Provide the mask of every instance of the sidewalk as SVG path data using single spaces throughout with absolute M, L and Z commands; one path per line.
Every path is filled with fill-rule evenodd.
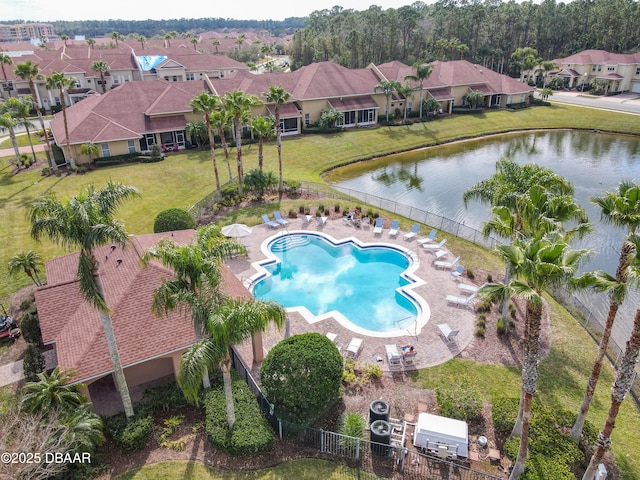
M 23 360 L 19 360 L 15 362 L 0 366 L 0 387 L 13 384 L 24 379 L 23 368 Z M 54 349 L 44 352 L 45 364 L 45 369 L 48 370 L 53 369 L 57 363 L 56 351 Z

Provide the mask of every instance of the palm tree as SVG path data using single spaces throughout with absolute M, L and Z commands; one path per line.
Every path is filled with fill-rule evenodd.
M 408 104 L 409 98 L 417 88 L 412 86 L 409 82 L 406 82 L 405 85 L 400 85 L 402 86 L 397 87 L 397 92 L 405 99 L 405 103 L 403 111 L 403 119 L 405 122 L 407 118 L 407 114 Z
M 85 142 L 85 143 L 81 145 L 80 152 L 83 155 L 88 155 L 90 159 L 90 162 L 92 162 L 94 157 L 98 156 L 99 149 L 98 145 L 92 142 Z
M 215 48 L 215 53 L 218 54 L 219 52 L 218 48 L 220 44 L 220 41 L 218 39 L 214 39 L 212 42 L 212 44 Z
M 170 40 L 174 37 L 172 35 L 169 31 L 169 33 L 166 33 L 163 38 L 164 38 L 165 42 L 167 48 L 170 48 L 171 46 Z
M 118 47 L 118 41 L 122 38 L 120 34 L 117 32 L 115 31 L 111 33 L 110 37 L 114 40 L 115 40 L 116 46 L 117 49 Z
M 105 75 L 110 69 L 108 63 L 104 61 L 96 61 L 91 65 L 91 69 L 96 72 L 99 73 L 102 87 L 103 94 L 106 93 L 106 88 Z
M 279 191 L 282 192 L 283 188 L 283 173 L 282 164 L 281 147 L 282 127 L 280 119 L 280 106 L 286 104 L 292 95 L 280 86 L 270 86 L 269 91 L 263 94 L 268 103 L 274 103 L 274 111 L 276 130 L 276 142 L 278 155 L 279 175 Z
M 546 88 L 547 82 L 547 77 L 548 73 L 558 68 L 557 64 L 552 61 L 542 61 L 539 66 L 535 73 L 542 73 L 543 79 L 543 89 Z
M 242 152 L 242 125 L 248 123 L 251 113 L 251 108 L 263 104 L 255 95 L 247 94 L 239 90 L 235 90 L 231 92 L 226 92 L 222 100 L 224 107 L 233 121 L 234 126 L 237 157 L 238 181 L 238 193 L 242 196 L 243 175 Z
M 187 123 L 185 130 L 187 136 L 193 140 L 197 148 L 199 148 L 203 145 L 207 138 L 207 127 L 204 121 L 198 120 Z
M 113 219 L 113 215 L 122 202 L 139 194 L 135 188 L 110 181 L 103 189 L 97 190 L 91 184 L 77 196 L 62 202 L 51 196 L 40 196 L 33 203 L 30 210 L 31 236 L 38 241 L 44 236 L 65 247 L 80 247 L 77 276 L 81 293 L 87 302 L 96 307 L 99 312 L 113 366 L 116 385 L 121 397 L 127 418 L 133 416 L 133 409 L 117 346 L 107 302 L 98 271 L 99 263 L 93 252 L 96 247 L 109 243 L 115 243 L 125 246 L 128 241 L 128 235 L 122 224 Z
M 193 44 L 194 50 L 197 50 L 197 46 L 199 42 L 198 43 L 198 39 L 194 37 L 189 41 Z
M 20 169 L 21 161 L 20 157 L 20 153 L 15 134 L 15 128 L 18 123 L 16 119 L 8 112 L 0 114 L 0 131 L 8 130 L 15 155 L 17 168 Z
M 67 46 L 67 42 L 69 39 L 70 38 L 66 35 L 62 35 L 60 36 L 61 40 L 63 40 L 65 47 Z
M 105 438 L 103 431 L 103 423 L 101 417 L 91 412 L 91 404 L 85 403 L 61 416 L 59 420 L 61 425 L 67 427 L 67 438 L 70 442 L 70 452 L 93 452 L 97 446 L 103 445 Z
M 34 80 L 40 77 L 38 64 L 33 64 L 28 59 L 27 61 L 17 64 L 14 73 L 23 80 L 27 80 L 30 88 L 31 96 L 34 101 L 34 105 L 39 119 L 40 126 L 44 136 L 47 147 L 47 151 L 46 152 L 49 165 L 53 170 L 57 170 L 57 165 L 53 156 L 49 136 L 46 129 L 40 106 L 40 100 L 35 87 Z
M 389 119 L 390 103 L 390 98 L 392 95 L 401 85 L 398 81 L 392 80 L 382 80 L 379 84 L 374 87 L 374 92 L 381 88 L 386 98 L 386 120 L 388 123 Z
M 56 409 L 67 412 L 71 412 L 80 407 L 87 402 L 86 397 L 78 391 L 78 385 L 69 384 L 73 377 L 73 372 L 69 371 L 60 371 L 56 366 L 50 375 L 45 372 L 37 374 L 38 381 L 26 383 L 22 391 L 23 395 L 22 400 L 22 404 L 26 411 L 33 413 L 42 411 L 47 412 Z
M 141 49 L 144 50 L 144 46 L 146 41 L 146 37 L 143 35 L 139 35 L 138 34 L 137 39 L 141 44 Z
M 38 273 L 39 269 L 43 264 L 41 256 L 36 252 L 32 250 L 29 250 L 18 253 L 11 258 L 8 263 L 9 275 L 15 275 L 22 271 L 33 281 L 36 286 L 42 286 L 43 284 L 39 277 Z
M 76 81 L 72 78 L 68 78 L 61 72 L 53 71 L 49 77 L 46 77 L 47 88 L 52 89 L 58 89 L 63 116 L 65 132 L 65 137 L 67 150 L 67 154 L 70 156 L 69 161 L 72 167 L 76 165 L 70 148 L 70 140 L 68 128 L 68 124 L 66 111 L 65 90 L 72 88 L 76 85 Z
M 228 111 L 226 110 L 225 106 L 222 102 L 219 109 L 213 112 L 210 116 L 210 122 L 212 127 L 217 133 L 220 138 L 224 153 L 229 177 L 229 183 L 233 179 L 230 163 L 229 147 L 226 138 L 226 129 L 230 126 L 231 122 Z
M 96 42 L 93 38 L 88 38 L 86 41 L 87 45 L 89 45 L 91 49 L 94 49 Z
M 566 237 L 561 232 L 551 232 L 540 238 L 516 239 L 512 245 L 498 245 L 497 253 L 511 266 L 513 277 L 507 284 L 489 284 L 481 289 L 481 295 L 491 299 L 502 299 L 505 295 L 505 290 L 526 299 L 525 333 L 524 342 L 524 360 L 522 378 L 521 402 L 522 408 L 522 422 L 519 448 L 516 460 L 509 480 L 517 479 L 524 471 L 527 454 L 532 401 L 536 391 L 538 370 L 540 330 L 543 311 L 543 292 L 549 286 L 565 284 L 573 279 L 580 261 L 587 255 L 588 250 L 574 250 L 570 248 Z
M 261 117 L 263 116 L 254 118 L 251 122 L 251 128 L 254 135 L 258 137 L 258 160 L 259 170 L 262 171 L 263 167 L 263 142 L 266 137 L 268 139 L 274 137 L 274 120 L 270 117 Z
M 0 65 L 3 75 L 4 80 L 4 84 L 8 87 L 8 84 L 7 77 L 5 69 L 5 65 L 12 65 L 13 63 L 12 57 L 4 53 L 0 53 Z M 7 90 L 9 94 L 10 97 L 12 89 L 7 88 Z
M 212 160 L 216 183 L 216 189 L 219 193 L 221 189 L 215 151 L 214 137 L 211 126 L 210 115 L 218 108 L 220 103 L 219 98 L 206 92 L 202 92 L 191 101 L 190 105 L 194 113 L 202 113 L 207 129 Z
M 519 70 L 521 81 L 524 79 L 524 73 L 533 69 L 542 62 L 542 58 L 538 56 L 538 52 L 535 48 L 529 47 L 519 47 L 511 54 L 511 61 L 514 67 Z
M 616 191 L 607 192 L 602 197 L 595 197 L 590 200 L 601 209 L 601 217 L 604 222 L 627 230 L 627 235 L 622 244 L 618 266 L 614 277 L 602 271 L 595 272 L 593 277 L 595 289 L 609 292 L 609 310 L 599 345 L 597 354 L 578 415 L 571 432 L 571 438 L 575 441 L 579 440 L 595 392 L 617 313 L 628 292 L 629 271 L 637 252 L 632 240 L 640 226 L 640 185 L 630 181 L 623 181 Z
M 242 343 L 252 338 L 254 334 L 264 331 L 273 322 L 278 329 L 284 324 L 286 314 L 283 308 L 274 302 L 265 302 L 257 300 L 251 300 L 239 299 L 224 299 L 219 305 L 208 305 L 209 313 L 205 326 L 208 337 L 201 340 L 193 345 L 183 356 L 181 360 L 178 383 L 187 398 L 197 402 L 201 384 L 200 379 L 209 369 L 219 367 L 222 371 L 226 404 L 228 427 L 231 432 L 235 422 L 235 412 L 231 384 L 231 364 L 230 349 L 232 345 Z
M 485 97 L 483 93 L 479 91 L 473 90 L 464 96 L 468 104 L 470 109 L 476 109 L 484 104 Z
M 30 95 L 28 95 L 21 98 L 19 104 L 16 104 L 15 113 L 14 117 L 15 117 L 17 125 L 24 127 L 26 132 L 32 154 L 34 164 L 37 160 L 37 159 L 31 135 L 31 129 L 35 127 L 29 119 L 29 113 L 33 105 L 33 101 Z M 5 104 L 9 104 L 14 100 L 10 97 Z

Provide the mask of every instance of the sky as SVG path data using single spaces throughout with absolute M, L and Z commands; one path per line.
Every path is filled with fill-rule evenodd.
M 338 4 L 345 9 L 366 10 L 373 4 L 379 6 L 383 9 L 394 8 L 412 4 L 414 0 L 342 0 L 314 0 L 310 2 L 303 0 L 250 0 L 232 1 L 206 0 L 184 4 L 170 0 L 114 0 L 100 1 L 58 0 L 0 0 L 0 23 L 18 19 L 43 22 L 61 20 L 100 20 L 117 19 L 130 20 L 196 18 L 209 18 L 252 19 L 263 20 L 267 19 L 280 20 L 289 17 L 304 17 L 317 10 L 329 9 Z

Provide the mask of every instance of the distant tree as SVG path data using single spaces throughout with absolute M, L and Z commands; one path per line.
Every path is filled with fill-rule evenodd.
M 39 277 L 38 272 L 43 265 L 42 258 L 38 253 L 32 250 L 28 250 L 16 254 L 8 261 L 8 267 L 10 275 L 16 275 L 21 272 L 25 273 L 33 282 L 37 286 L 42 286 L 43 284 Z
M 115 40 L 116 46 L 117 49 L 118 47 L 118 41 L 122 38 L 120 34 L 117 32 L 115 31 L 111 33 L 110 37 L 114 40 Z
M 66 35 L 61 35 L 61 40 L 63 40 L 65 47 L 67 46 L 67 42 L 69 39 L 70 38 Z
M 141 44 L 141 49 L 144 50 L 144 46 L 146 41 L 146 37 L 143 35 L 139 35 L 138 34 L 137 39 Z
M 200 113 L 203 115 L 208 134 L 210 149 L 216 184 L 216 190 L 220 193 L 220 182 L 215 151 L 215 144 L 211 126 L 210 116 L 220 105 L 219 97 L 206 92 L 202 92 L 193 99 L 190 104 L 192 108 L 193 113 Z
M 424 117 L 423 116 L 423 101 L 424 81 L 428 79 L 432 72 L 432 66 L 429 64 L 423 64 L 416 62 L 413 66 L 416 72 L 415 74 L 407 75 L 403 79 L 408 80 L 418 81 L 420 85 L 420 118 Z
M 465 100 L 468 105 L 470 109 L 476 109 L 481 108 L 484 104 L 485 97 L 483 93 L 476 90 L 474 90 L 465 95 Z
M 12 57 L 4 53 L 0 53 L 0 66 L 2 70 L 5 85 L 7 85 L 8 87 L 7 77 L 5 69 L 5 65 L 12 65 L 13 63 Z M 9 96 L 11 96 L 12 89 L 8 89 Z
M 223 103 L 221 103 L 219 109 L 211 113 L 210 118 L 211 127 L 215 130 L 220 138 L 225 157 L 229 178 L 229 182 L 231 182 L 233 178 L 230 163 L 230 158 L 229 147 L 226 138 L 226 132 L 227 128 L 232 128 L 232 120 L 230 117 L 228 112 Z
M 268 139 L 274 137 L 274 120 L 270 117 L 258 116 L 260 117 L 253 118 L 251 122 L 251 129 L 253 133 L 258 139 L 258 162 L 259 170 L 262 171 L 263 167 L 263 148 L 264 138 Z
M 320 113 L 320 123 L 323 127 L 328 128 L 333 128 L 343 124 L 344 118 L 343 114 L 337 110 L 332 108 L 324 108 Z
M 276 131 L 276 140 L 278 157 L 279 173 L 279 191 L 282 191 L 283 187 L 283 174 L 281 148 L 282 127 L 280 117 L 280 106 L 286 104 L 292 95 L 281 86 L 275 86 L 271 85 L 269 91 L 263 94 L 268 103 L 274 103 L 274 111 Z
M 219 52 L 218 46 L 219 47 L 221 43 L 218 39 L 214 39 L 212 42 L 212 44 L 215 48 L 215 53 L 218 54 Z
M 197 46 L 199 42 L 198 43 L 198 39 L 194 37 L 189 41 L 193 44 L 194 50 L 197 50 Z
M 96 42 L 93 38 L 88 38 L 86 41 L 87 45 L 89 45 L 91 49 L 94 49 Z
M 19 170 L 21 164 L 20 157 L 20 153 L 15 134 L 15 129 L 17 125 L 17 120 L 12 117 L 10 113 L 7 112 L 0 115 L 0 131 L 8 130 L 9 134 L 14 150 L 16 165 Z
M 374 87 L 374 91 L 380 90 L 384 93 L 386 100 L 386 121 L 389 122 L 390 104 L 390 99 L 394 92 L 401 86 L 400 82 L 393 80 L 383 80 Z
M 549 97 L 553 95 L 553 90 L 549 88 L 543 88 L 540 92 L 541 99 L 544 101 L 547 101 Z
M 51 75 L 46 78 L 47 89 L 57 89 L 59 94 L 63 116 L 65 132 L 65 138 L 67 150 L 67 155 L 69 155 L 69 160 L 72 166 L 75 166 L 75 161 L 71 152 L 70 141 L 66 108 L 65 91 L 75 87 L 76 83 L 75 79 L 66 77 L 63 72 L 52 71 Z

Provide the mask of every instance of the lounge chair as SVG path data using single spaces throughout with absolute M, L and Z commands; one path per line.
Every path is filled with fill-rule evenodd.
M 437 244 L 423 244 L 423 248 L 427 249 L 428 250 L 439 250 L 446 244 L 447 240 L 446 238 Z
M 341 352 L 341 346 L 338 346 L 336 342 L 337 336 L 337 334 L 336 333 L 328 332 L 326 335 L 326 336 L 331 342 L 335 344 L 339 352 Z
M 375 224 L 373 231 L 374 234 L 381 234 L 383 226 L 381 218 L 377 218 Z
M 449 262 L 443 261 L 437 261 L 433 262 L 433 263 L 436 268 L 447 269 L 452 269 L 456 266 L 460 259 L 460 255 L 453 260 Z
M 426 237 L 418 240 L 418 241 L 419 244 L 423 244 L 430 243 L 435 241 L 435 237 L 437 233 L 436 230 L 431 230 L 430 234 Z
M 468 305 L 472 303 L 476 296 L 476 293 L 474 293 L 467 297 L 461 297 L 453 295 L 447 295 L 446 298 L 447 303 L 450 303 L 458 305 Z
M 415 350 L 410 353 L 407 353 L 402 356 L 402 361 L 405 366 L 413 366 L 417 352 L 416 350 Z
M 326 225 L 327 219 L 327 217 L 321 216 L 316 216 L 316 220 L 318 224 L 318 225 L 322 226 Z
M 399 228 L 399 221 L 393 219 L 392 224 L 389 232 L 389 236 L 395 236 L 398 234 Z
M 446 255 L 447 255 L 448 252 L 445 250 L 439 250 L 437 251 L 432 251 L 433 255 L 434 253 L 435 260 L 437 260 L 442 257 Z
M 265 224 L 272 228 L 279 228 L 280 224 L 270 219 L 267 214 L 263 214 L 262 217 L 262 219 L 264 223 Z
M 307 214 L 303 215 L 302 216 L 302 225 L 308 225 L 311 220 L 311 215 L 305 215 Z
M 389 344 L 385 346 L 386 354 L 390 368 L 397 367 L 401 367 L 402 355 L 398 351 L 397 344 Z
M 464 267 L 460 265 L 458 266 L 457 266 L 455 270 L 451 272 L 451 275 L 455 278 L 453 279 L 457 279 L 461 277 L 464 271 Z
M 363 344 L 363 340 L 360 338 L 353 337 L 350 342 L 346 349 L 346 356 L 355 359 L 359 354 L 362 348 Z
M 361 225 L 369 227 L 370 225 L 370 218 L 368 217 L 363 217 L 361 221 Z
M 475 293 L 478 292 L 481 287 L 474 285 L 470 285 L 462 283 L 459 283 L 458 286 L 460 290 L 471 293 Z
M 450 342 L 454 340 L 457 335 L 459 334 L 459 330 L 452 330 L 450 326 L 447 324 L 438 324 L 437 326 L 440 331 L 440 334 L 446 342 Z
M 404 236 L 405 239 L 408 240 L 414 237 L 418 234 L 420 226 L 418 223 L 414 224 L 412 230 L 406 234 Z
M 279 211 L 274 211 L 274 217 L 276 222 L 284 226 L 285 224 L 286 226 L 289 222 L 282 217 Z

